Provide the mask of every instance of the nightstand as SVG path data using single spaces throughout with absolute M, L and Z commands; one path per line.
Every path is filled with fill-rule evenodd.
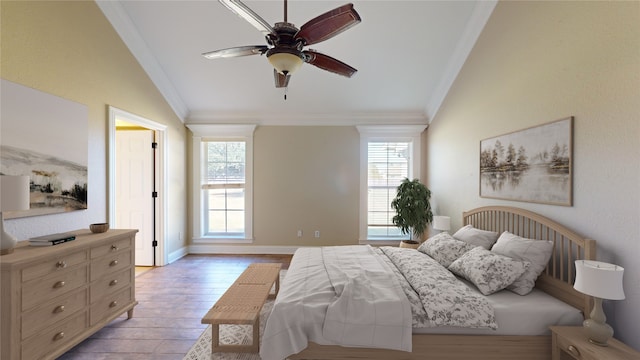
M 608 341 L 609 346 L 605 347 L 590 343 L 581 326 L 552 326 L 550 328 L 552 332 L 552 360 L 578 359 L 581 360 L 640 360 L 640 353 L 631 348 L 619 341 L 613 338 Z

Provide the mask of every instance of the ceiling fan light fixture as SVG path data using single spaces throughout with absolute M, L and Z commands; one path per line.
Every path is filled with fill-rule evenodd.
M 303 63 L 303 59 L 299 56 L 292 53 L 286 52 L 276 52 L 268 55 L 268 59 L 272 66 L 280 73 L 284 75 L 291 74 L 301 67 Z

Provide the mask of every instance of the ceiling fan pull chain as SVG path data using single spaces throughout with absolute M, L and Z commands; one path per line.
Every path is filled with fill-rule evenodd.
M 287 85 L 284 89 L 284 99 L 286 102 L 287 98 L 288 87 Z

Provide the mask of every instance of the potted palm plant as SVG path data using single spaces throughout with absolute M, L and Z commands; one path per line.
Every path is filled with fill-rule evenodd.
M 419 240 L 433 219 L 430 203 L 431 191 L 417 179 L 411 180 L 405 178 L 397 189 L 397 195 L 391 203 L 391 207 L 397 212 L 392 220 L 395 225 L 400 228 L 403 234 L 410 234 L 411 240 L 402 241 L 410 246 L 407 247 L 417 247 Z

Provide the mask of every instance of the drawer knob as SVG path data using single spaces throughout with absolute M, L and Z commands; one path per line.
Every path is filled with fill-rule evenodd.
M 116 260 L 112 260 L 109 265 L 109 266 L 113 266 L 112 267 L 117 265 L 118 263 L 118 261 Z
M 114 286 L 118 284 L 118 280 L 116 279 L 112 280 L 111 280 L 109 284 L 109 286 Z
M 110 246 L 112 247 L 110 247 L 112 251 L 116 251 L 118 250 L 118 246 L 114 244 L 112 245 Z
M 53 338 L 54 341 L 57 341 L 63 339 L 65 335 L 64 332 L 60 332 L 56 334 L 55 334 Z
M 567 349 L 567 351 L 571 354 L 576 357 L 578 357 L 580 356 L 580 352 L 579 351 L 575 346 L 571 345 L 569 345 Z
M 53 288 L 61 288 L 65 286 L 65 282 L 63 281 L 60 281 L 56 282 L 53 286 Z
M 60 269 L 62 268 L 66 268 L 67 266 L 67 265 L 66 261 L 58 261 L 55 266 Z
M 61 305 L 54 308 L 53 312 L 54 314 L 59 313 L 60 313 L 64 312 L 65 308 L 65 306 L 63 305 Z
M 116 307 L 118 305 L 117 301 L 112 301 L 109 305 L 110 308 Z

